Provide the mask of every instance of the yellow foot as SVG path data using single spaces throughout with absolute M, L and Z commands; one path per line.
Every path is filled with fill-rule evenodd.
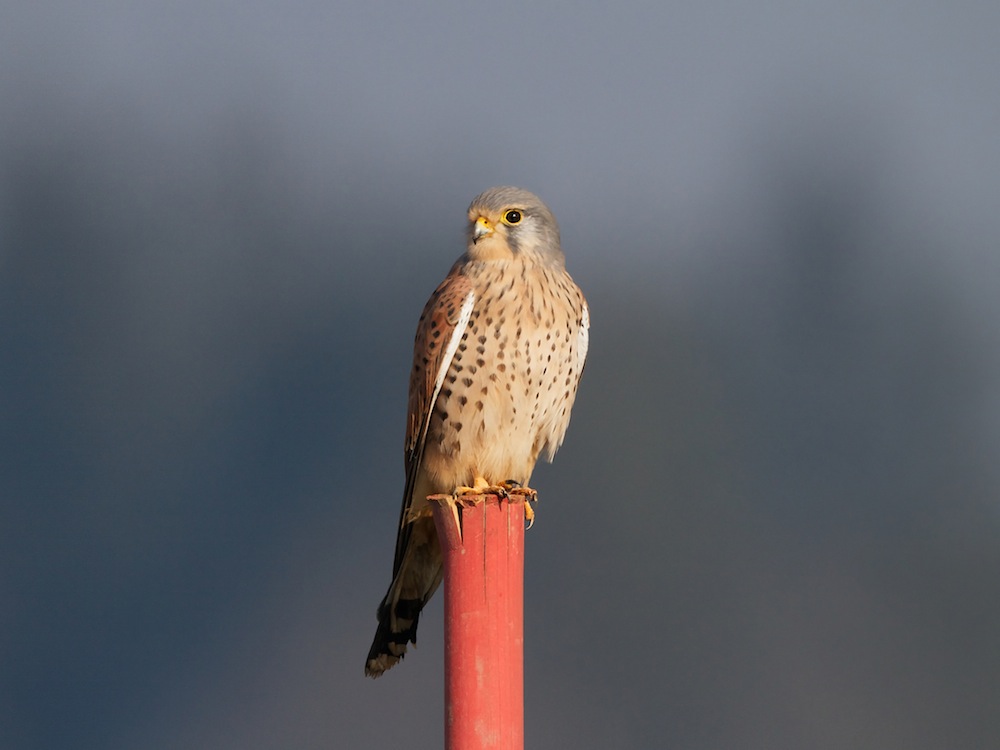
M 537 501 L 537 491 L 528 487 L 524 487 L 514 480 L 507 480 L 498 485 L 492 485 L 484 477 L 476 476 L 472 486 L 459 486 L 455 488 L 454 496 L 458 497 L 468 495 L 483 495 L 490 494 L 505 498 L 516 496 L 523 498 L 525 518 L 529 521 L 529 530 L 534 523 L 535 513 L 530 503 Z
M 502 483 L 508 497 L 513 496 L 521 497 L 523 501 L 525 518 L 528 522 L 528 529 L 530 529 L 534 522 L 535 516 L 531 503 L 537 501 L 537 491 L 529 487 L 525 487 L 515 480 L 508 480 Z
M 530 503 L 537 502 L 537 491 L 531 488 L 518 486 L 513 488 L 509 489 L 509 495 L 520 496 L 523 498 L 524 512 L 525 518 L 528 522 L 528 529 L 532 528 L 535 518 L 535 513 Z
M 474 479 L 473 486 L 461 486 L 456 487 L 454 493 L 457 496 L 470 495 L 495 494 L 499 494 L 496 487 L 491 487 L 490 483 L 484 478 L 477 475 Z M 505 490 L 501 496 L 506 496 Z

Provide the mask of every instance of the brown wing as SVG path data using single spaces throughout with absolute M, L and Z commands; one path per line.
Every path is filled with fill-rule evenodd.
M 410 536 L 407 518 L 411 504 L 414 485 L 423 454 L 431 413 L 451 364 L 455 352 L 467 327 L 476 300 L 471 281 L 456 266 L 434 292 L 426 304 L 418 324 L 414 347 L 414 362 L 410 380 L 408 418 L 405 445 L 406 479 L 394 562 L 393 575 L 398 573 Z

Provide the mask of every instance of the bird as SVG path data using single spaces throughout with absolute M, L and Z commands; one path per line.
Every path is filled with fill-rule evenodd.
M 410 642 L 415 645 L 419 615 L 443 579 L 442 556 L 427 497 L 436 494 L 480 494 L 518 487 L 526 489 L 539 456 L 551 462 L 564 439 L 589 348 L 589 307 L 581 290 L 566 271 L 557 220 L 540 198 L 525 189 L 503 186 L 486 190 L 471 201 L 467 216 L 466 248 L 427 302 L 417 324 L 410 381 L 404 452 L 406 476 L 390 587 L 377 610 L 378 628 L 365 664 L 366 676 L 378 677 L 402 659 Z

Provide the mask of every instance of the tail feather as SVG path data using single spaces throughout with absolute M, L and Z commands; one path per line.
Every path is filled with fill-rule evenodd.
M 441 582 L 443 565 L 433 520 L 424 518 L 413 522 L 408 544 L 395 577 L 378 609 L 379 624 L 366 661 L 365 675 L 376 678 L 396 664 L 405 655 L 408 643 L 416 644 L 416 632 L 420 613 Z
M 384 607 L 380 607 L 378 628 L 367 658 L 365 672 L 367 676 L 377 677 L 393 666 L 406 655 L 407 644 L 411 642 L 416 646 L 416 634 L 420 611 L 424 603 L 414 600 L 404 600 L 399 602 L 395 618 Z M 404 617 L 400 611 L 404 608 L 413 612 L 411 618 Z M 394 619 L 396 624 L 392 624 Z

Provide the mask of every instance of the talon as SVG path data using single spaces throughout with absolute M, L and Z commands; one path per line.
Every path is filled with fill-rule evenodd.
M 528 529 L 532 528 L 535 518 L 535 513 L 530 503 L 537 502 L 537 491 L 529 487 L 525 487 L 513 480 L 508 480 L 505 484 L 509 486 L 509 495 L 519 496 L 523 499 L 525 519 L 528 521 Z
M 537 502 L 537 491 L 531 488 L 519 486 L 510 490 L 510 494 L 515 495 L 522 496 L 526 502 Z
M 535 518 L 535 514 L 533 509 L 527 499 L 524 503 L 524 514 L 525 518 L 528 522 L 527 530 L 529 530 L 533 525 Z

